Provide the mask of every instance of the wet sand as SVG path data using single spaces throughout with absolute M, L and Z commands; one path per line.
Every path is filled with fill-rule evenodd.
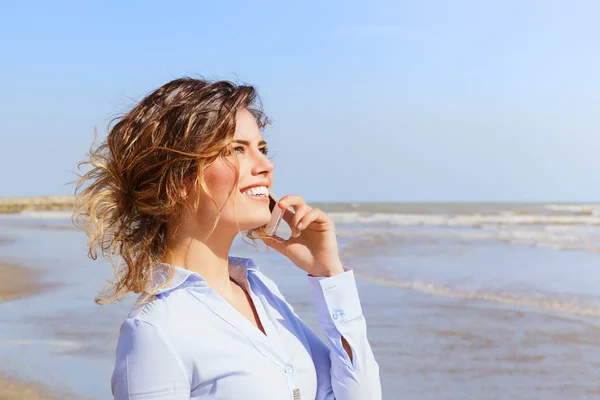
M 0 399 L 5 400 L 20 400 L 24 399 L 31 400 L 57 400 L 58 398 L 51 395 L 38 388 L 34 384 L 26 383 L 0 375 Z
M 44 290 L 44 287 L 38 283 L 36 279 L 38 274 L 35 271 L 29 270 L 23 267 L 14 265 L 0 264 L 0 276 L 2 276 L 2 280 L 0 280 L 0 303 L 9 301 L 24 297 L 28 297 L 36 294 Z
M 37 273 L 20 266 L 12 265 L 4 265 L 0 264 L 0 275 L 2 278 L 0 281 L 0 303 L 35 295 L 46 289 L 36 281 Z M 44 391 L 39 384 L 27 383 L 0 373 L 0 399 L 5 400 L 19 399 L 38 400 L 54 400 L 59 399 Z
M 38 196 L 36 197 L 4 197 L 0 198 L 0 213 L 14 213 L 24 211 L 48 211 L 50 210 L 57 211 L 65 210 L 70 211 L 74 209 L 75 199 L 73 196 Z

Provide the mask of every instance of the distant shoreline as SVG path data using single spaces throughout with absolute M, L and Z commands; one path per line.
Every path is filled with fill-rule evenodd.
M 5 213 L 15 213 L 23 211 L 70 211 L 74 209 L 75 203 L 75 196 L 37 196 L 35 197 L 10 197 L 0 198 L 0 214 Z
M 347 209 L 365 212 L 375 206 L 379 208 L 387 206 L 395 207 L 402 206 L 410 207 L 417 206 L 437 205 L 463 207 L 468 206 L 476 207 L 481 206 L 505 205 L 505 206 L 566 205 L 596 206 L 600 204 L 598 201 L 583 202 L 549 201 L 521 202 L 501 201 L 497 202 L 491 201 L 485 201 L 481 202 L 473 201 L 455 202 L 457 201 L 441 201 L 437 202 L 429 201 L 387 201 L 383 202 L 373 201 L 349 201 L 345 202 L 333 201 L 328 202 L 320 201 L 309 201 L 310 204 L 322 208 L 327 212 L 335 211 L 341 207 L 346 211 Z M 17 213 L 24 211 L 74 211 L 76 200 L 75 196 L 69 195 L 50 195 L 48 196 L 14 197 L 0 197 L 0 214 Z

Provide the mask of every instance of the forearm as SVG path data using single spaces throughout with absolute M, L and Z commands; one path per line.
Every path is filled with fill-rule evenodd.
M 325 333 L 330 349 L 331 366 L 330 370 L 332 391 L 338 400 L 361 399 L 367 398 L 374 400 L 381 398 L 381 388 L 379 376 L 379 368 L 367 338 L 367 331 L 366 322 L 363 315 L 352 270 L 348 270 L 329 277 L 310 277 L 319 321 Z

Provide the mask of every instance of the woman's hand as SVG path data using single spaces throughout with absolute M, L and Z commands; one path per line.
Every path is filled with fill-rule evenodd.
M 263 240 L 269 247 L 273 248 L 287 257 L 297 266 L 312 276 L 332 276 L 344 272 L 339 256 L 334 222 L 330 217 L 318 208 L 313 209 L 307 205 L 303 198 L 299 196 L 289 195 L 282 198 L 276 205 L 285 211 L 283 218 L 292 230 L 292 236 L 286 240 L 278 236 Z M 294 209 L 295 213 L 286 210 L 290 206 Z

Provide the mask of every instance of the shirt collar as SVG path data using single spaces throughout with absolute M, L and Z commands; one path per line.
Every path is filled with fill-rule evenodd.
M 153 273 L 154 274 L 151 280 L 150 288 L 156 288 L 167 282 L 170 276 L 171 270 L 173 271 L 173 278 L 162 288 L 157 291 L 158 294 L 169 292 L 176 289 L 181 286 L 186 287 L 190 285 L 208 286 L 204 278 L 199 274 L 190 270 L 185 269 L 176 265 L 164 263 L 157 263 Z M 248 258 L 237 257 L 229 256 L 229 275 L 241 284 L 247 287 L 248 277 L 248 270 L 258 270 L 258 267 L 252 259 Z

